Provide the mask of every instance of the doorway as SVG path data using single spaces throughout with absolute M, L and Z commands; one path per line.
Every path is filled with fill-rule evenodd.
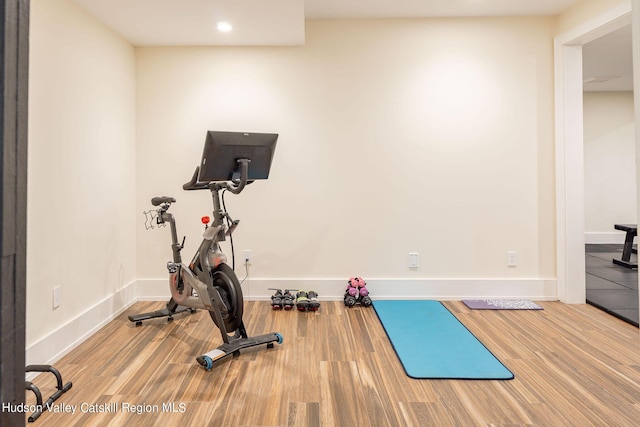
M 578 27 L 557 36 L 555 40 L 556 119 L 556 213 L 558 298 L 565 303 L 585 304 L 586 300 L 585 239 L 584 147 L 583 76 L 583 46 L 601 37 L 616 31 L 631 24 L 631 4 L 625 2 L 605 13 Z
M 638 281 L 636 253 L 623 253 L 623 243 L 626 236 L 627 224 L 635 225 L 637 221 L 637 197 L 633 84 L 632 37 L 630 24 L 582 45 L 583 77 L 584 156 L 585 240 L 586 302 L 599 308 L 638 327 L 639 310 Z

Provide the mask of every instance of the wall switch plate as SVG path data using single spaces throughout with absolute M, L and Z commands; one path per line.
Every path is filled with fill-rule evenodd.
M 60 296 L 61 290 L 60 286 L 57 286 L 53 288 L 53 307 L 54 309 L 59 307 L 60 305 Z
M 507 265 L 511 267 L 513 267 L 517 266 L 517 252 L 515 251 L 508 251 L 507 254 Z
M 420 268 L 419 267 L 419 253 L 409 253 L 409 268 L 414 269 Z

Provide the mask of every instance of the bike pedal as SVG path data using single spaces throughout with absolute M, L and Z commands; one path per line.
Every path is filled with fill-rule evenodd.
M 170 273 L 176 273 L 178 268 L 176 264 L 172 262 L 168 262 L 167 264 L 167 268 L 169 272 Z

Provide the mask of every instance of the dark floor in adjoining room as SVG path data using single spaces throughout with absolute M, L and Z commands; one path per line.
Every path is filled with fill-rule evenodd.
M 639 303 L 638 290 L 638 269 L 631 269 L 612 263 L 613 258 L 620 259 L 622 254 L 622 244 L 586 244 L 586 295 L 587 303 L 595 306 L 634 325 L 639 327 L 639 314 L 638 307 Z M 637 254 L 632 254 L 631 261 L 637 262 Z

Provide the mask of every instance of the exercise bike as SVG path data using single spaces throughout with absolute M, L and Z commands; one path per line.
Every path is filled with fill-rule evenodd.
M 207 310 L 213 322 L 220 330 L 224 344 L 196 358 L 197 362 L 207 371 L 211 370 L 216 362 L 230 355 L 238 356 L 240 349 L 266 344 L 267 348 L 274 348 L 274 342 L 282 345 L 283 337 L 278 332 L 252 337 L 248 336 L 242 319 L 243 311 L 243 297 L 241 285 L 234 271 L 227 263 L 227 259 L 220 246 L 220 242 L 231 236 L 240 221 L 232 220 L 221 202 L 220 192 L 225 190 L 237 195 L 250 183 L 249 176 L 250 158 L 240 158 L 235 160 L 235 165 L 229 181 L 208 180 L 206 171 L 201 174 L 201 167 L 197 167 L 191 180 L 182 186 L 184 190 L 209 190 L 212 196 L 213 206 L 213 223 L 209 226 L 207 217 L 203 218 L 205 229 L 202 242 L 188 266 L 182 263 L 181 252 L 184 246 L 184 240 L 178 241 L 175 218 L 168 211 L 172 204 L 176 202 L 175 198 L 165 196 L 152 198 L 151 202 L 157 209 L 156 221 L 158 225 L 169 224 L 171 233 L 173 260 L 167 263 L 171 298 L 163 310 L 129 316 L 129 320 L 138 326 L 145 320 L 161 317 L 168 317 L 171 321 L 173 315 L 184 311 Z M 218 157 L 223 158 L 213 146 L 216 133 L 209 131 L 201 166 L 206 165 L 208 152 L 214 152 Z M 231 138 L 232 143 L 237 142 L 235 133 L 222 133 L 222 140 Z M 238 148 L 235 143 L 232 147 L 237 151 Z M 244 155 L 248 153 L 245 149 L 241 149 Z M 271 161 L 269 156 L 267 171 Z M 258 153 L 257 158 L 264 153 Z

